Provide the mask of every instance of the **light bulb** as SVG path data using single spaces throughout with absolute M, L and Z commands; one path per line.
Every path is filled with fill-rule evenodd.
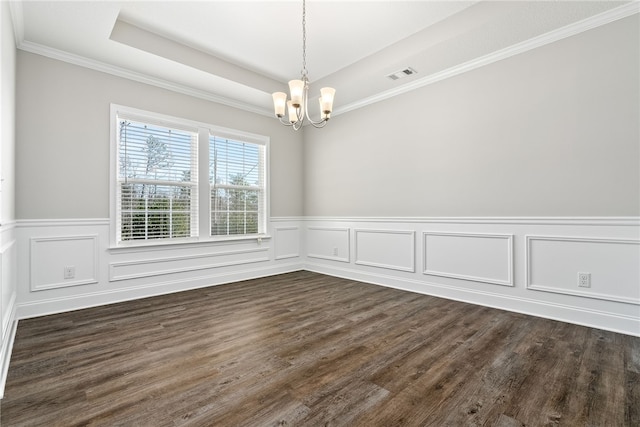
M 321 88 L 321 95 L 320 102 L 321 110 L 323 114 L 327 114 L 331 113 L 335 93 L 335 89 L 330 87 Z
M 282 92 L 276 92 L 272 94 L 274 105 L 275 115 L 280 118 L 284 116 L 285 112 L 285 109 L 287 101 L 287 97 L 286 93 Z
M 303 98 L 304 86 L 304 82 L 301 80 L 290 80 L 289 83 L 290 92 L 292 105 L 297 108 L 301 106 Z

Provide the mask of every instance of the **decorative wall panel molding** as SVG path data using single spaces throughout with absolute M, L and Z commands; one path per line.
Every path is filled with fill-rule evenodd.
M 513 273 L 513 234 L 496 234 L 445 232 L 423 232 L 424 274 L 508 286 L 514 286 Z
M 411 230 L 405 231 L 399 230 L 354 229 L 355 251 L 355 264 L 396 270 L 410 272 L 415 272 L 415 231 Z
M 277 235 L 260 239 L 235 239 L 203 243 L 167 244 L 114 249 L 109 246 L 110 223 L 108 219 L 19 220 L 16 226 L 17 282 L 21 284 L 17 289 L 16 318 L 27 318 L 146 297 L 295 271 L 303 269 L 301 219 L 296 217 L 279 217 L 271 220 L 269 230 L 281 229 Z M 75 280 L 64 279 L 64 266 L 75 266 Z M 276 237 L 279 237 L 280 246 L 275 252 Z M 274 260 L 276 253 L 287 258 Z M 75 286 L 75 284 L 91 284 L 87 286 Z M 295 252 L 299 256 L 289 258 Z
M 18 320 L 12 320 L 6 333 L 0 342 L 0 399 L 4 398 L 4 391 L 12 352 L 13 344 L 15 340 L 15 333 L 16 335 Z M 16 305 L 12 303 L 11 318 L 16 319 Z
M 135 260 L 120 262 L 113 262 L 109 264 L 109 282 L 147 277 L 160 276 L 169 274 L 226 267 L 251 263 L 269 261 L 268 247 L 253 249 L 245 249 L 212 253 L 166 257 L 160 257 L 152 259 Z
M 4 339 L 11 326 L 15 312 L 16 289 L 17 279 L 16 264 L 17 249 L 16 240 L 14 239 L 7 242 L 0 247 L 0 319 L 1 323 L 0 328 L 0 339 Z
M 30 291 L 40 291 L 50 289 L 98 283 L 98 235 L 85 235 L 80 236 L 34 237 L 30 238 Z M 65 276 L 65 268 L 71 268 L 72 272 L 69 276 Z
M 640 305 L 640 240 L 611 238 L 565 237 L 559 236 L 526 235 L 526 285 L 527 289 L 579 296 Z M 588 287 L 579 286 L 578 273 L 589 274 L 590 282 Z
M 281 227 L 274 227 L 274 241 L 275 258 L 276 260 L 300 257 L 300 243 L 301 239 L 299 226 L 289 226 Z
M 313 227 L 307 227 L 307 257 L 323 259 L 350 263 L 350 229 L 339 227 Z
M 208 244 L 162 245 L 133 250 L 109 249 L 109 222 L 105 220 L 37 220 L 17 221 L 14 236 L 8 231 L 4 232 L 0 245 L 16 240 L 13 248 L 1 255 L 0 270 L 12 251 L 16 251 L 18 288 L 13 310 L 18 318 L 25 318 L 248 279 L 305 269 L 391 287 L 640 336 L 640 315 L 638 302 L 638 237 L 640 233 L 640 217 L 608 218 L 343 218 L 288 217 L 271 219 L 272 240 L 212 243 Z M 50 264 L 48 252 L 64 252 L 65 241 L 60 236 L 71 239 L 72 253 L 87 243 L 77 237 L 97 240 L 98 248 L 84 251 L 83 268 L 76 267 L 76 278 L 83 277 L 83 269 L 97 264 L 95 277 L 99 280 L 97 285 L 42 289 L 37 292 L 30 292 L 31 273 L 36 266 L 47 273 L 46 279 L 35 284 L 47 286 L 63 280 L 52 280 L 50 276 L 62 274 L 63 259 Z M 591 274 L 591 288 L 576 287 L 575 268 Z M 410 242 L 413 235 L 414 260 L 422 260 L 423 265 L 410 271 Z M 482 285 L 477 281 L 496 281 L 508 286 Z M 614 282 L 600 279 L 620 275 Z M 198 271 L 198 266 L 221 266 Z M 15 319 L 6 329 L 15 330 Z M 582 259 L 586 265 L 572 265 Z M 455 261 L 448 265 L 447 255 Z M 441 277 L 429 272 L 444 273 Z
M 2 399 L 12 352 L 13 345 L 17 328 L 17 324 L 18 274 L 17 262 L 18 258 L 18 240 L 15 221 L 6 221 L 0 225 L 0 399 Z

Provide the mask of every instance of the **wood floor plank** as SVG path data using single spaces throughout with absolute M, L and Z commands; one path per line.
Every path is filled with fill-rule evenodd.
M 2 427 L 98 426 L 187 427 L 212 426 L 539 426 L 640 426 L 640 338 L 441 299 L 309 272 L 298 272 L 20 321 L 16 335 L 0 417 Z

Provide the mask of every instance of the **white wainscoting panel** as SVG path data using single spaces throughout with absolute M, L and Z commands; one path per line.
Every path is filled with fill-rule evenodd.
M 0 293 L 1 333 L 0 338 L 4 339 L 11 326 L 13 319 L 16 294 L 15 286 L 17 282 L 16 261 L 17 250 L 16 247 L 16 240 L 12 240 L 0 247 Z
M 37 316 L 289 272 L 303 269 L 426 294 L 640 336 L 638 237 L 640 233 L 640 218 L 387 218 L 281 217 L 271 219 L 272 239 L 163 246 L 116 250 L 109 247 L 109 219 L 24 220 L 0 234 L 2 331 L 7 336 L 15 332 L 16 319 Z M 65 265 L 76 266 L 76 278 L 94 283 L 86 286 L 71 286 L 63 277 Z M 591 273 L 591 288 L 577 288 L 577 272 Z M 3 357 L 7 357 L 11 339 L 3 342 Z M 412 258 L 423 262 L 421 268 L 410 262 Z M 5 281 L 15 283 L 5 290 Z M 17 273 L 9 273 L 15 263 Z
M 300 243 L 301 239 L 300 232 L 300 228 L 296 226 L 280 226 L 274 228 L 274 242 L 275 258 L 276 260 L 300 257 Z
M 168 257 L 161 256 L 156 258 L 109 263 L 109 282 L 157 276 L 162 276 L 170 274 L 212 269 L 252 263 L 269 261 L 268 247 L 263 248 L 245 249 L 193 255 L 184 255 Z
M 640 304 L 640 240 L 610 238 L 592 238 L 527 235 L 526 240 L 526 285 L 528 289 L 567 294 L 634 304 Z M 590 273 L 591 283 L 589 288 L 578 287 L 578 273 Z
M 307 270 L 420 293 L 638 336 L 640 336 L 640 307 L 637 302 L 640 285 L 638 238 L 640 234 L 640 217 L 587 217 L 581 218 L 557 217 L 407 218 L 306 217 L 305 236 L 310 243 L 304 266 Z M 342 263 L 331 262 L 331 257 L 324 255 L 331 250 L 331 237 L 347 240 L 348 230 L 353 230 L 354 250 L 353 261 Z M 424 264 L 414 272 L 399 267 L 407 267 L 408 241 L 411 232 L 422 236 L 421 244 L 415 244 L 415 258 Z M 591 273 L 592 287 L 584 290 L 575 286 L 578 272 Z M 404 255 L 395 258 L 399 250 Z
M 388 230 L 366 229 L 355 229 L 355 264 L 411 272 L 415 272 L 415 231 L 411 230 Z
M 350 229 L 339 227 L 307 227 L 307 257 L 323 259 L 350 263 Z
M 0 225 L 0 399 L 2 399 L 12 352 L 13 345 L 17 328 L 17 322 L 16 318 L 17 308 L 17 287 L 18 281 L 17 264 L 18 248 L 17 239 L 15 236 L 15 223 L 9 223 Z
M 98 283 L 98 235 L 80 235 L 78 236 L 34 237 L 30 239 L 30 290 L 35 291 Z M 63 270 L 68 266 L 74 268 L 75 273 L 73 278 L 65 279 Z
M 513 234 L 491 234 L 440 232 L 423 232 L 424 274 L 509 286 L 513 286 Z
M 179 244 L 163 244 L 114 248 L 110 246 L 110 219 L 80 219 L 28 220 L 18 221 L 16 225 L 17 293 L 14 318 L 22 319 L 171 293 L 296 271 L 303 269 L 302 250 L 302 223 L 299 217 L 280 217 L 271 219 L 268 230 L 280 229 L 276 234 L 258 239 L 237 239 Z M 75 266 L 75 279 L 64 279 L 64 266 Z M 279 238 L 278 255 L 281 259 L 275 260 L 275 238 Z

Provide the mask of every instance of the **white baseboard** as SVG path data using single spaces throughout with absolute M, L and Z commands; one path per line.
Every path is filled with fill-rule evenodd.
M 17 329 L 18 321 L 16 315 L 16 306 L 14 303 L 12 310 L 10 326 L 1 343 L 0 360 L 0 401 L 4 396 L 4 391 L 8 373 L 12 352 L 14 342 Z
M 18 304 L 17 319 L 23 319 L 87 308 L 168 294 L 264 277 L 301 270 L 303 265 L 297 261 L 287 264 L 249 269 L 227 273 L 208 275 L 186 279 L 163 281 L 158 281 L 151 284 L 94 292 L 62 297 L 40 299 L 36 301 Z
M 381 286 L 478 305 L 559 321 L 621 333 L 634 336 L 640 336 L 640 319 L 635 317 L 555 303 L 543 302 L 533 299 L 509 296 L 503 294 L 474 290 L 464 289 L 449 285 L 379 274 L 373 274 L 348 268 L 309 263 L 305 263 L 305 270 Z
M 640 337 L 640 217 L 531 218 L 373 218 L 305 217 L 303 221 L 306 249 L 305 268 L 312 271 L 415 292 L 632 335 Z M 592 280 L 588 287 L 580 286 L 578 276 L 587 272 Z

